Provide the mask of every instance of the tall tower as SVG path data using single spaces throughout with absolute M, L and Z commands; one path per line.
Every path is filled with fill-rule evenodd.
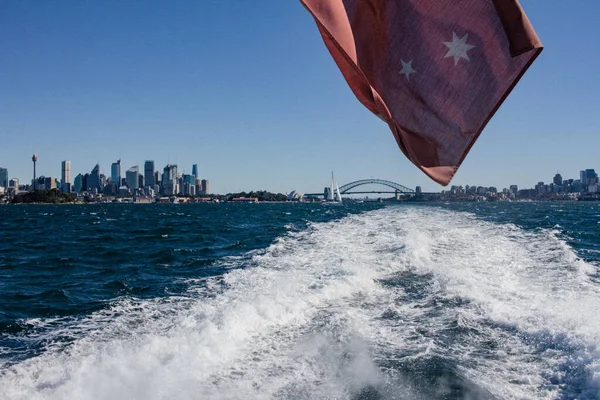
M 117 189 L 121 186 L 121 161 L 119 158 L 119 160 L 111 165 L 111 182 L 116 183 Z
M 0 187 L 5 187 L 3 188 L 8 189 L 9 186 L 8 171 L 6 168 L 0 168 Z M 18 188 L 18 183 L 17 185 L 17 190 Z
M 197 178 L 198 180 L 198 166 L 197 164 L 193 164 L 192 170 L 192 174 L 196 180 Z
M 126 171 L 126 180 L 127 186 L 132 192 L 137 189 L 139 188 L 139 169 L 138 165 L 131 167 L 130 169 Z
M 90 190 L 91 189 L 101 190 L 100 169 L 100 165 L 96 164 L 92 171 L 90 175 L 87 184 L 87 188 L 89 192 Z
M 62 191 L 65 192 L 69 192 L 71 191 L 70 187 L 71 183 L 71 163 L 72 162 L 64 160 L 66 161 L 62 161 L 62 172 L 61 179 Z
M 36 176 L 36 163 L 38 159 L 37 155 L 34 153 L 32 157 L 33 165 L 33 179 L 34 191 L 35 191 L 37 187 Z
M 144 176 L 145 186 L 154 186 L 155 184 L 154 176 L 155 164 L 153 160 L 146 160 L 144 166 Z

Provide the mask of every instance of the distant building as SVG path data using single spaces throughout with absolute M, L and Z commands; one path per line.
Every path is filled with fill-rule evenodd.
M 145 187 L 144 180 L 145 182 L 144 175 L 140 174 L 139 174 L 138 177 L 138 186 L 139 188 L 143 188 Z
M 420 195 L 422 192 L 422 190 L 420 186 L 416 186 L 415 190 L 415 194 L 418 195 Z
M 74 191 L 78 193 L 82 192 L 83 176 L 82 174 L 79 174 L 75 177 L 73 187 Z
M 17 178 L 13 178 L 9 180 L 9 187 L 13 188 L 17 190 L 19 189 L 19 180 Z
M 98 190 L 101 188 L 100 169 L 100 165 L 98 164 L 97 163 L 89 175 L 89 177 L 87 183 L 87 191 L 90 191 L 94 189 Z
M 111 165 L 111 181 L 115 183 L 116 183 L 117 187 L 121 186 L 122 185 L 121 178 L 121 161 L 119 158 L 119 160 Z
M 163 170 L 162 181 L 163 193 L 166 195 L 176 195 L 179 191 L 179 187 L 177 173 L 177 165 L 168 164 Z
M 554 176 L 553 181 L 554 185 L 558 185 L 562 186 L 563 182 L 562 176 L 558 173 Z
M 126 183 L 128 188 L 133 191 L 139 188 L 139 168 L 137 165 L 130 168 L 130 169 L 126 171 Z
M 56 178 L 52 177 L 46 177 L 44 180 L 44 184 L 45 190 L 49 190 L 56 189 L 57 187 L 56 182 Z
M 209 183 L 209 181 L 205 179 L 202 179 L 201 182 L 201 190 L 203 195 L 205 195 L 210 194 Z
M 155 164 L 153 160 L 146 160 L 144 166 L 144 186 L 154 186 L 155 182 Z
M 182 179 L 182 185 L 181 190 L 183 195 L 190 196 L 196 196 L 196 186 L 195 182 L 196 180 L 194 175 L 183 174 Z
M 71 163 L 72 162 L 64 160 L 66 161 L 62 161 L 61 166 L 62 173 L 61 174 L 61 190 L 64 192 L 70 192 L 71 182 Z
M 536 190 L 538 194 L 542 194 L 546 193 L 546 186 L 543 181 L 542 183 L 541 181 L 536 185 L 535 190 Z
M 8 174 L 8 170 L 5 168 L 0 168 L 0 187 L 8 188 L 9 182 Z
M 89 181 L 90 175 L 91 174 L 87 173 L 83 175 L 82 180 L 82 187 L 81 191 L 84 192 L 88 191 L 89 187 Z
M 161 175 L 160 171 L 155 171 L 154 176 L 154 186 L 159 185 L 160 185 L 161 181 Z
M 293 190 L 288 196 L 288 200 L 293 201 L 302 201 L 303 197 L 303 194 L 298 192 L 295 190 Z
M 104 191 L 105 194 L 114 195 L 118 194 L 118 191 L 119 187 L 116 183 L 112 182 L 111 182 L 105 186 Z
M 580 171 L 580 180 L 582 187 L 582 191 L 587 191 L 588 187 L 591 186 L 596 185 L 598 182 L 598 175 L 596 174 L 594 169 L 587 169 L 583 171 Z
M 197 178 L 198 180 L 198 166 L 197 164 L 193 164 L 192 170 L 192 174 L 196 180 Z
M 518 192 L 518 185 L 510 185 L 510 192 L 513 194 L 517 194 Z

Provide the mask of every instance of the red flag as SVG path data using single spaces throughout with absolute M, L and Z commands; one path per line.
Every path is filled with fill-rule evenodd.
M 419 168 L 436 182 L 447 185 L 489 120 L 542 49 L 542 45 L 517 0 L 300 0 L 314 17 L 326 45 L 358 100 L 371 111 L 388 123 L 401 150 Z

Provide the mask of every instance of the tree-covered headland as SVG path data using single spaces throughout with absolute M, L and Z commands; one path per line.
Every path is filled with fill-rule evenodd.
M 30 192 L 19 193 L 14 196 L 12 200 L 12 204 L 27 203 L 45 203 L 54 204 L 69 203 L 73 203 L 78 201 L 76 195 L 71 193 L 64 193 L 55 188 L 50 190 L 38 190 Z

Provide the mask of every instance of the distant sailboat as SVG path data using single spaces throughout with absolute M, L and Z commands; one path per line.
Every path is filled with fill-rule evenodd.
M 341 193 L 340 192 L 339 187 L 335 181 L 333 171 L 332 172 L 332 180 L 326 197 L 323 202 L 330 203 L 341 203 L 342 201 Z M 335 186 L 335 191 L 334 189 Z
M 336 182 L 336 184 L 335 201 L 340 202 L 342 202 L 342 199 L 341 194 L 339 188 L 339 187 Z
M 333 171 L 332 173 L 332 180 L 330 185 L 330 189 L 327 196 L 326 200 L 329 201 L 334 201 L 334 184 Z

